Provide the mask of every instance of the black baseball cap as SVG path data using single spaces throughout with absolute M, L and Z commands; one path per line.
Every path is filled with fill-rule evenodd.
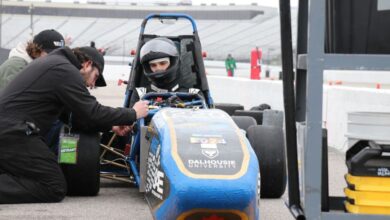
M 58 32 L 52 29 L 48 29 L 40 32 L 34 37 L 33 42 L 34 43 L 40 46 L 45 52 L 49 53 L 54 50 L 65 46 L 65 41 L 62 35 Z
M 95 86 L 100 87 L 104 87 L 107 85 L 103 76 L 104 64 L 104 58 L 102 54 L 95 48 L 87 46 L 86 47 L 82 47 L 78 48 L 81 52 L 85 54 L 87 58 L 91 60 L 96 67 L 98 68 L 99 72 L 99 76 L 95 83 Z

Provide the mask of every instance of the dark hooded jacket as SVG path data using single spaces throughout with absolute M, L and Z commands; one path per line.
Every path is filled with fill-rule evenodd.
M 73 112 L 86 123 L 91 123 L 98 127 L 106 129 L 114 125 L 131 125 L 136 119 L 136 112 L 132 109 L 107 107 L 98 103 L 95 97 L 90 94 L 80 73 L 81 65 L 73 53 L 69 48 L 63 48 L 55 51 L 43 58 L 36 59 L 19 74 L 0 95 L 0 121 L 7 120 L 8 123 L 13 120 L 32 121 L 39 129 L 39 134 L 44 135 L 50 128 L 52 124 L 59 116 L 65 107 Z

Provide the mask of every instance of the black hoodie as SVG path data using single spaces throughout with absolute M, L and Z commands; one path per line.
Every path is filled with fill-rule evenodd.
M 63 48 L 52 52 L 48 56 L 36 59 L 21 72 L 4 90 L 0 97 L 0 118 L 19 118 L 23 120 L 31 120 L 40 130 L 40 134 L 43 135 L 49 130 L 52 124 L 59 116 L 62 111 L 65 107 L 79 116 L 86 122 L 94 124 L 94 126 L 107 128 L 116 125 L 131 125 L 136 119 L 136 112 L 132 109 L 107 107 L 98 103 L 95 97 L 90 94 L 80 73 L 81 65 L 69 48 Z

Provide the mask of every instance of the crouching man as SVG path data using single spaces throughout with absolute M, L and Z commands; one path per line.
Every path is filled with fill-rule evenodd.
M 130 130 L 128 126 L 134 123 L 138 118 L 145 117 L 148 112 L 147 101 L 138 101 L 131 109 L 125 108 L 113 108 L 101 105 L 96 100 L 89 92 L 87 88 L 106 84 L 103 76 L 104 58 L 96 49 L 89 47 L 84 47 L 72 49 L 65 47 L 54 51 L 47 56 L 33 61 L 6 87 L 0 97 L 0 204 L 16 203 L 53 202 L 60 202 L 66 196 L 66 181 L 57 161 L 57 158 L 44 141 L 43 137 L 51 127 L 52 123 L 56 120 L 64 108 L 68 109 L 81 117 L 86 121 L 100 127 L 110 127 L 114 125 L 113 130 L 120 134 Z

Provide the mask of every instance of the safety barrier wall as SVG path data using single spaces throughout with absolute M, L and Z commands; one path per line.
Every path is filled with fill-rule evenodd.
M 385 72 L 377 72 L 373 74 L 367 71 L 358 71 L 353 74 L 347 71 L 338 72 L 336 71 L 327 71 L 324 77 L 325 81 L 341 81 L 347 83 L 362 83 L 363 86 L 369 86 L 373 89 L 366 88 L 350 87 L 335 85 L 329 86 L 324 84 L 323 111 L 323 126 L 328 129 L 328 141 L 329 145 L 343 151 L 347 149 L 347 140 L 345 136 L 347 129 L 347 113 L 351 111 L 367 111 L 390 112 L 390 90 L 384 89 L 374 89 L 374 83 L 381 83 L 386 84 L 390 83 L 390 74 Z M 249 69 L 237 69 L 237 77 L 226 77 L 226 71 L 222 68 L 216 68 L 212 66 L 206 69 L 209 73 L 208 78 L 211 94 L 215 102 L 238 103 L 243 105 L 247 109 L 262 103 L 266 103 L 271 105 L 273 109 L 279 110 L 283 110 L 283 101 L 282 82 L 278 80 L 249 80 Z M 104 74 L 107 80 L 117 82 L 118 78 L 127 80 L 130 67 L 126 65 L 106 65 Z M 121 106 L 123 98 L 119 98 L 116 106 Z M 271 70 L 277 74 L 277 67 Z M 100 90 L 105 91 L 102 87 Z M 122 89 L 119 93 L 121 95 Z
M 324 85 L 323 108 L 323 126 L 328 129 L 328 145 L 342 151 L 347 150 L 347 139 L 345 135 L 347 131 L 347 113 L 353 111 L 365 111 L 390 112 L 390 90 L 383 90 L 363 88 L 338 86 L 332 86 Z M 228 103 L 238 103 L 244 105 L 245 109 L 264 103 L 270 104 L 274 110 L 283 110 L 283 94 L 281 81 L 261 80 L 252 80 L 241 78 L 231 78 L 219 76 L 209 76 L 208 80 L 211 92 L 215 102 L 219 103 L 223 102 Z

